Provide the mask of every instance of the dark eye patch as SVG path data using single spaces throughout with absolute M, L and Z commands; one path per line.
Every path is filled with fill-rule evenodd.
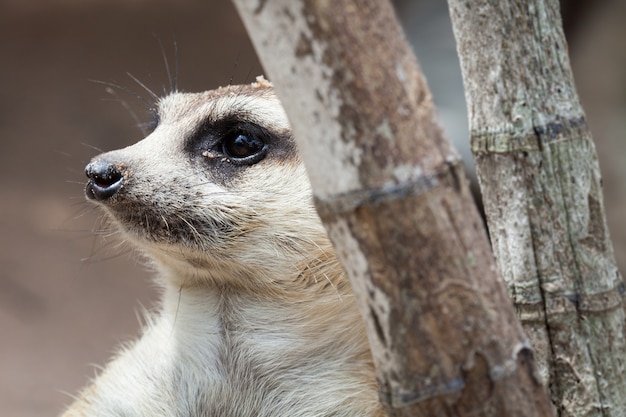
M 243 120 L 239 117 L 230 116 L 217 121 L 211 120 L 205 122 L 191 135 L 187 142 L 186 148 L 194 155 L 200 155 L 236 165 L 252 165 L 262 160 L 267 154 L 271 147 L 277 145 L 270 132 L 266 129 L 254 123 Z

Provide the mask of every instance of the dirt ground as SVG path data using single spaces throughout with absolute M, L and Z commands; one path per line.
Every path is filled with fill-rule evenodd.
M 131 74 L 159 93 L 168 85 L 168 76 L 159 44 L 160 38 L 172 69 L 177 61 L 179 84 L 182 90 L 199 91 L 226 84 L 250 82 L 262 71 L 239 20 L 229 2 L 107 1 L 56 0 L 39 4 L 13 0 L 0 0 L 0 219 L 0 416 L 15 417 L 56 416 L 96 371 L 95 365 L 103 365 L 120 342 L 132 339 L 137 333 L 140 311 L 151 308 L 157 292 L 140 262 L 111 236 L 95 236 L 101 229 L 99 212 L 83 200 L 84 164 L 101 150 L 108 150 L 131 144 L 142 137 L 131 116 L 118 99 L 126 100 L 144 121 L 146 106 L 130 92 L 117 91 L 118 97 L 107 93 L 104 85 L 90 80 L 115 83 L 146 96 L 146 92 L 126 74 Z M 622 271 L 626 271 L 626 228 L 620 218 L 626 207 L 626 52 L 624 22 L 626 10 L 622 1 L 607 1 L 583 19 L 572 39 L 570 49 L 580 93 L 597 142 L 603 171 L 609 221 Z M 178 58 L 174 59 L 174 40 L 178 46 Z

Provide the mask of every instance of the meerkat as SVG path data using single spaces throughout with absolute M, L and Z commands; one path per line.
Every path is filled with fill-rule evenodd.
M 365 329 L 349 285 L 314 208 L 310 186 L 285 113 L 269 82 L 260 77 L 252 85 L 224 87 L 203 93 L 171 93 L 157 101 L 156 127 L 145 139 L 129 147 L 97 156 L 86 166 L 86 197 L 100 206 L 125 239 L 146 254 L 163 289 L 159 307 L 146 324 L 139 339 L 119 352 L 62 416 L 67 417 L 143 417 L 151 416 L 228 417 L 383 416 Z

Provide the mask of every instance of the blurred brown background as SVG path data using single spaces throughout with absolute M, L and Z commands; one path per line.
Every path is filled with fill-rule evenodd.
M 136 336 L 139 323 L 136 312 L 152 307 L 156 292 L 140 262 L 111 236 L 96 238 L 94 231 L 100 230 L 99 212 L 83 201 L 83 166 L 98 152 L 132 144 L 142 136 L 129 112 L 95 80 L 114 83 L 148 96 L 126 73 L 130 73 L 160 94 L 169 83 L 159 43 L 160 38 L 172 69 L 178 61 L 179 87 L 187 91 L 199 91 L 230 83 L 246 83 L 262 72 L 238 17 L 228 1 L 158 1 L 0 0 L 0 417 L 49 416 L 58 414 L 82 385 L 95 375 L 94 364 L 104 365 L 118 344 Z M 567 2 L 567 29 L 576 80 L 598 147 L 604 178 L 607 212 L 621 270 L 626 271 L 626 228 L 620 218 L 626 207 L 626 25 L 626 2 L 619 0 L 590 1 Z M 399 1 L 397 5 L 433 90 L 445 128 L 461 148 L 467 149 L 467 130 L 462 88 L 444 1 Z M 146 121 L 146 105 L 126 91 L 116 92 Z M 178 58 L 174 58 L 174 40 L 178 46 Z

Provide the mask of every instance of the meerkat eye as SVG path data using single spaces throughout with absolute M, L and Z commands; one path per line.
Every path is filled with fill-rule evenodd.
M 237 132 L 227 136 L 222 143 L 223 153 L 235 162 L 250 164 L 258 162 L 264 157 L 267 152 L 267 145 L 264 141 L 257 137 L 243 132 Z

